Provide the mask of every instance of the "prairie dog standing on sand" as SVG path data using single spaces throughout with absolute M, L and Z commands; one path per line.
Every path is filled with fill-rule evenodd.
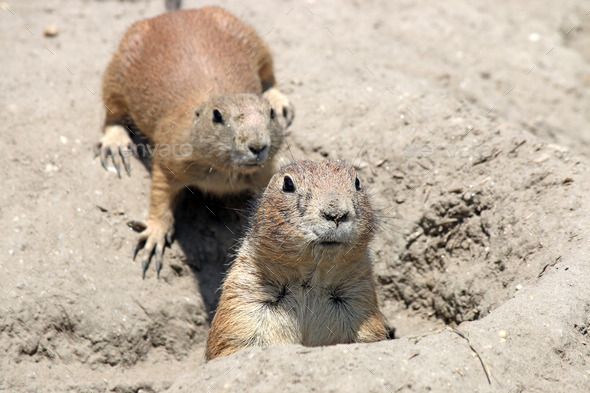
M 109 155 L 120 177 L 122 163 L 127 173 L 131 170 L 129 159 L 133 147 L 126 126 L 133 122 L 154 146 L 150 211 L 148 223 L 130 222 L 131 227 L 141 232 L 134 253 L 143 248 L 143 277 L 155 250 L 157 274 L 161 270 L 164 246 L 171 241 L 174 224 L 173 210 L 177 194 L 187 186 L 197 186 L 203 193 L 218 196 L 256 191 L 263 188 L 276 170 L 273 159 L 283 140 L 283 131 L 293 120 L 294 110 L 288 100 L 278 89 L 274 74 L 272 57 L 267 46 L 253 29 L 222 8 L 208 7 L 196 10 L 175 11 L 135 23 L 124 36 L 105 73 L 103 83 L 103 99 L 106 110 L 104 134 L 97 148 L 106 169 Z
M 222 286 L 222 294 L 207 341 L 206 360 L 231 354 L 249 346 L 296 344 L 315 346 L 359 342 L 372 342 L 385 339 L 387 334 L 377 301 L 368 246 L 374 232 L 374 212 L 366 192 L 361 186 L 353 168 L 340 162 L 323 162 L 301 161 L 286 165 L 272 178 L 260 201 L 236 258 Z

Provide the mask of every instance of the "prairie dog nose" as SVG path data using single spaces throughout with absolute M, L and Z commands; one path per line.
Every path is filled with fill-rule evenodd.
M 343 198 L 339 196 L 331 198 L 325 205 L 321 207 L 320 212 L 321 216 L 328 221 L 333 221 L 337 226 L 341 223 L 346 221 L 350 218 L 351 214 L 351 209 Z
M 348 211 L 328 212 L 322 211 L 322 215 L 326 220 L 335 222 L 337 226 L 342 222 L 346 221 L 348 217 Z
M 247 145 L 251 153 L 255 155 L 258 161 L 261 161 L 266 159 L 268 155 L 268 146 L 266 143 L 262 142 L 254 142 Z

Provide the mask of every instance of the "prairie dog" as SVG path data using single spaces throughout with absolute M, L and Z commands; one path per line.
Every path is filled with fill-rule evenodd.
M 175 11 L 137 22 L 129 28 L 107 68 L 103 81 L 103 99 L 106 110 L 104 134 L 96 149 L 106 170 L 109 156 L 120 178 L 123 166 L 128 175 L 131 169 L 130 157 L 134 148 L 126 125 L 134 123 L 154 147 L 149 220 L 145 223 L 132 221 L 128 225 L 141 232 L 133 255 L 143 248 L 143 274 L 144 278 L 153 252 L 156 257 L 156 268 L 159 276 L 166 242 L 171 242 L 174 224 L 173 211 L 177 194 L 187 186 L 197 186 L 203 193 L 218 196 L 258 191 L 264 187 L 275 171 L 274 157 L 283 142 L 284 132 L 293 119 L 294 110 L 288 99 L 279 91 L 274 74 L 273 61 L 268 47 L 253 29 L 222 8 L 208 7 L 202 9 Z
M 300 161 L 285 166 L 272 178 L 260 201 L 234 262 L 224 281 L 219 305 L 208 337 L 206 355 L 207 360 L 229 355 L 249 346 L 296 344 L 316 346 L 358 342 L 372 342 L 386 339 L 387 333 L 377 301 L 368 246 L 374 232 L 375 216 L 370 201 L 353 168 L 343 163 L 326 161 L 322 162 Z

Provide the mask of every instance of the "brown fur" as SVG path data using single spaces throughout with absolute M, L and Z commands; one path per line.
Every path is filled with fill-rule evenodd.
M 158 150 L 153 156 L 152 183 L 150 214 L 147 224 L 132 223 L 133 227 L 141 230 L 139 248 L 145 243 L 144 274 L 154 247 L 159 270 L 166 238 L 170 239 L 173 228 L 173 211 L 176 195 L 187 186 L 196 186 L 205 193 L 221 196 L 256 191 L 265 186 L 275 170 L 273 158 L 283 139 L 283 131 L 293 118 L 293 108 L 278 89 L 274 75 L 272 57 L 267 46 L 252 28 L 218 6 L 172 12 L 138 22 L 129 28 L 106 71 L 103 82 L 103 99 L 106 107 L 105 132 L 99 147 L 104 166 L 109 155 L 120 175 L 122 161 L 129 174 L 128 157 L 132 142 L 124 127 L 131 120 Z M 215 109 L 222 115 L 222 122 L 216 122 L 214 116 Z
M 206 356 L 207 360 L 231 354 L 249 346 L 279 345 L 292 343 L 313 346 L 360 342 L 372 342 L 385 339 L 387 334 L 377 302 L 368 247 L 374 231 L 374 212 L 365 190 L 355 184 L 356 174 L 353 168 L 342 163 L 301 161 L 283 167 L 271 180 L 259 203 L 248 231 L 222 287 L 223 291 L 207 342 Z M 296 189 L 292 192 L 285 191 L 284 186 L 286 175 L 292 180 Z M 330 245 L 321 242 L 337 242 Z

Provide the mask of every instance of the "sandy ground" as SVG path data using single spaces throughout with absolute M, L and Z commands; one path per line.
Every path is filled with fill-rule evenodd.
M 411 391 L 587 391 L 590 387 L 589 343 L 590 275 L 588 150 L 590 146 L 590 6 L 579 1 L 468 2 L 385 1 L 220 3 L 261 32 L 274 52 L 279 83 L 295 104 L 297 115 L 287 140 L 295 158 L 355 160 L 363 184 L 368 184 L 381 218 L 381 227 L 372 247 L 382 309 L 396 331 L 397 339 L 373 344 L 310 348 L 297 346 L 258 348 L 204 364 L 204 343 L 218 294 L 217 290 L 245 219 L 239 201 L 219 202 L 188 194 L 177 211 L 177 239 L 167 253 L 160 281 L 152 268 L 142 281 L 140 263 L 130 260 L 135 236 L 124 224 L 130 219 L 147 219 L 150 178 L 147 169 L 135 159 L 131 177 L 122 179 L 102 169 L 91 148 L 100 137 L 104 112 L 99 95 L 103 70 L 127 27 L 136 20 L 163 12 L 163 1 L 32 1 L 1 2 L 0 28 L 0 316 L 0 390 L 9 392 L 272 391 L 396 392 Z M 44 37 L 44 28 L 53 23 L 59 30 L 57 37 Z M 206 5 L 199 1 L 185 1 L 185 8 Z

